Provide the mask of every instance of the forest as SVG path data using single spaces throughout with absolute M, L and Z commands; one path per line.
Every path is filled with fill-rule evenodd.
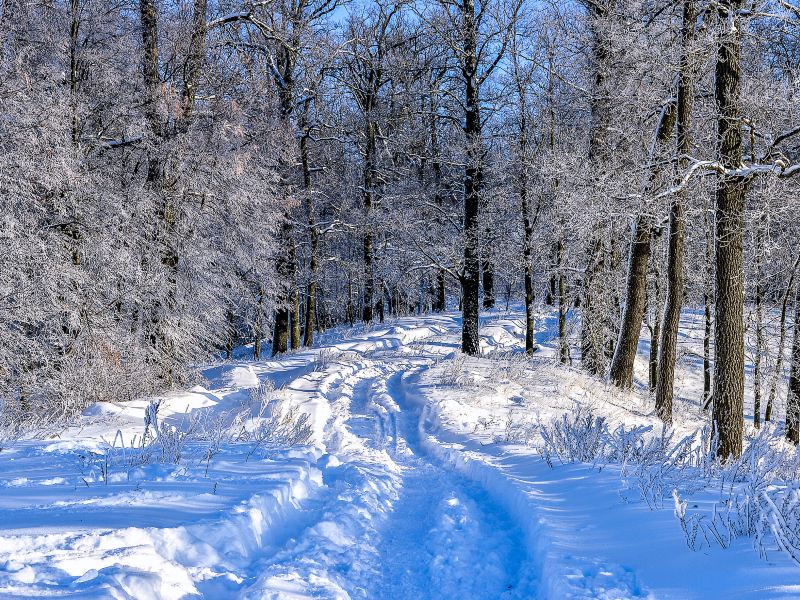
M 3 413 L 6 420 L 69 418 L 93 401 L 124 397 L 181 384 L 199 359 L 250 341 L 257 359 L 265 339 L 273 354 L 313 344 L 315 333 L 337 324 L 457 307 L 463 311 L 462 351 L 477 354 L 478 313 L 513 298 L 525 298 L 529 332 L 536 303 L 558 306 L 561 359 L 629 387 L 641 322 L 650 330 L 653 396 L 661 419 L 670 423 L 678 316 L 683 306 L 705 310 L 704 385 L 725 454 L 741 452 L 746 328 L 755 329 L 753 386 L 767 389 L 753 418 L 770 420 L 784 366 L 765 349 L 763 330 L 777 318 L 781 344 L 792 345 L 797 261 L 799 155 L 800 8 L 788 2 L 524 2 L 520 0 L 341 3 L 337 0 L 194 2 L 8 1 L 2 11 L 2 161 Z M 786 434 L 797 444 L 800 404 L 791 403 Z M 800 396 L 800 373 L 794 368 L 791 399 Z M 576 308 L 581 324 L 567 322 Z M 799 339 L 790 365 L 800 359 Z
M 593 393 L 651 415 L 663 441 L 682 421 L 690 395 L 696 427 L 707 426 L 706 456 L 690 465 L 745 465 L 764 429 L 793 456 L 794 495 L 769 514 L 796 515 L 793 535 L 769 521 L 779 546 L 800 563 L 800 524 L 796 524 L 800 405 L 800 3 L 791 0 L 1 0 L 0 10 L 0 441 L 35 439 L 72 426 L 95 409 L 206 385 L 208 364 L 293 365 L 313 349 L 357 333 L 392 348 L 423 343 L 369 333 L 413 322 L 435 337 L 458 333 L 441 384 L 467 385 L 462 370 L 492 356 L 497 314 L 516 314 L 517 354 L 520 382 L 546 361 L 556 381 L 594 382 Z M 540 425 L 548 463 L 593 436 L 591 414 L 581 432 Z M 651 498 L 673 497 L 690 548 L 696 536 L 724 538 L 685 516 L 684 490 L 667 486 Z M 142 444 L 167 444 L 153 404 L 145 411 Z M 280 440 L 310 439 L 316 416 L 288 411 L 295 424 Z M 402 406 L 389 370 L 374 383 Z M 338 357 L 323 349 L 312 358 L 323 372 Z M 695 371 L 688 388 L 681 369 L 690 363 Z M 204 463 L 207 478 L 217 445 Z M 590 464 L 596 455 L 570 456 Z

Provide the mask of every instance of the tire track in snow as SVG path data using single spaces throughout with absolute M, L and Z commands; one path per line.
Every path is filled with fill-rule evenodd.
M 381 539 L 378 548 L 381 574 L 367 594 L 368 598 L 468 598 L 472 599 L 527 598 L 531 597 L 530 578 L 524 573 L 527 554 L 522 533 L 504 511 L 492 501 L 487 492 L 426 453 L 420 441 L 419 430 L 420 410 L 405 399 L 400 384 L 403 373 L 399 372 L 380 383 L 381 390 L 376 394 L 379 404 L 387 409 L 388 417 L 397 428 L 397 444 L 392 455 L 402 471 L 402 483 L 399 496 L 380 531 Z

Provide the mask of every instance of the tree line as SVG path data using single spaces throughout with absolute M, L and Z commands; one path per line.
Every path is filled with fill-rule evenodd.
M 644 326 L 650 345 L 649 382 L 658 416 L 671 425 L 680 315 L 696 310 L 703 326 L 704 405 L 710 410 L 722 457 L 742 450 L 745 384 L 754 385 L 754 423 L 776 419 L 785 394 L 785 435 L 797 444 L 800 431 L 800 305 L 796 284 L 800 157 L 800 7 L 787 0 L 577 0 L 573 2 L 502 0 L 341 1 L 337 0 L 3 0 L 0 18 L 0 154 L 3 418 L 10 423 L 67 418 L 93 401 L 122 399 L 185 383 L 195 362 L 250 342 L 256 359 L 267 340 L 274 355 L 313 344 L 316 333 L 336 324 L 383 321 L 387 316 L 459 308 L 463 314 L 462 351 L 479 354 L 479 312 L 524 297 L 527 352 L 535 351 L 534 316 L 541 305 L 550 305 L 557 320 L 559 358 L 626 389 L 633 385 L 633 362 Z

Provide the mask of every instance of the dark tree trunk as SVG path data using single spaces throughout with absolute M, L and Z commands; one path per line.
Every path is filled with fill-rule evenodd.
M 633 370 L 641 327 L 646 307 L 648 262 L 651 250 L 651 236 L 652 224 L 649 217 L 641 216 L 637 219 L 633 240 L 631 244 L 626 294 L 626 299 L 621 328 L 610 370 L 610 379 L 617 386 L 623 388 L 631 388 L 633 377 Z
M 301 344 L 301 318 L 300 295 L 297 283 L 296 262 L 296 251 L 293 243 L 292 246 L 291 260 L 295 268 L 291 278 L 292 286 L 290 292 L 291 324 L 291 330 L 290 334 L 291 348 L 294 350 L 299 349 Z
M 346 311 L 346 315 L 347 321 L 351 327 L 354 325 L 355 317 L 355 307 L 353 303 L 353 291 L 352 276 L 348 274 L 348 298 Z
M 477 26 L 474 0 L 464 0 L 463 8 L 464 24 L 463 46 L 464 54 L 462 72 L 465 88 L 466 111 L 465 109 L 466 161 L 464 179 L 464 256 L 463 273 L 461 277 L 463 310 L 462 315 L 462 351 L 470 356 L 480 354 L 479 335 L 479 290 L 480 286 L 479 243 L 479 215 L 482 174 L 482 151 L 477 44 Z
M 288 248 L 292 248 L 292 227 L 288 221 L 284 220 L 281 229 L 281 241 L 284 246 L 284 251 L 279 255 L 276 266 L 277 274 L 280 280 L 286 283 L 287 289 L 282 293 L 275 313 L 272 348 L 272 356 L 285 352 L 289 349 L 290 329 L 290 311 L 292 303 L 291 293 L 292 277 L 293 263 Z
M 254 360 L 260 359 L 262 351 L 262 339 L 264 334 L 263 329 L 263 317 L 264 289 L 262 284 L 259 284 L 257 307 L 257 312 L 254 327 Z
M 371 221 L 377 175 L 375 161 L 375 153 L 376 137 L 375 124 L 371 119 L 371 104 L 365 112 L 367 118 L 363 200 L 364 216 L 363 258 L 364 262 L 364 294 L 363 317 L 364 322 L 371 322 L 373 318 L 374 296 L 373 235 Z
M 754 352 L 753 377 L 754 398 L 753 409 L 753 423 L 756 428 L 760 428 L 761 422 L 762 376 L 762 356 L 765 342 L 763 327 L 763 287 L 761 282 L 762 276 L 763 229 L 763 216 L 757 227 L 756 238 L 756 265 L 755 313 L 756 343 Z
M 626 299 L 617 342 L 610 369 L 610 379 L 617 387 L 630 388 L 633 380 L 633 372 L 639 337 L 647 303 L 647 276 L 651 250 L 651 242 L 653 226 L 651 218 L 646 214 L 642 214 L 637 219 L 633 236 L 631 241 L 626 289 Z M 670 102 L 662 110 L 651 153 L 651 161 L 656 161 L 659 153 L 671 138 L 675 122 L 675 106 Z M 661 175 L 660 168 L 656 167 L 650 175 L 645 194 L 650 192 Z
M 707 210 L 704 210 L 705 252 L 705 265 L 704 282 L 705 288 L 703 297 L 704 313 L 703 365 L 704 380 L 703 399 L 703 410 L 707 410 L 713 401 L 712 388 L 712 366 L 711 343 L 713 336 L 713 321 L 712 317 L 714 292 L 713 288 L 714 270 L 714 225 L 713 220 L 709 218 L 709 210 L 707 205 Z
M 233 310 L 228 310 L 226 316 L 228 332 L 226 343 L 226 357 L 229 361 L 233 356 L 236 340 L 235 316 Z
M 527 354 L 531 354 L 535 351 L 534 292 L 533 267 L 532 263 L 533 255 L 534 219 L 531 215 L 531 209 L 528 197 L 527 162 L 528 145 L 527 140 L 527 108 L 525 102 L 525 91 L 518 81 L 520 104 L 519 167 L 519 179 L 518 183 L 523 221 L 524 238 L 523 243 L 524 279 L 525 297 L 525 349 Z
M 753 423 L 756 428 L 760 428 L 761 424 L 762 373 L 762 349 L 764 344 L 763 323 L 763 292 L 760 282 L 756 284 L 755 310 L 756 314 L 756 344 L 754 356 L 754 377 L 753 381 L 754 393 L 753 416 Z
M 302 135 L 300 143 L 300 154 L 303 177 L 303 183 L 310 240 L 309 257 L 309 278 L 307 286 L 304 327 L 303 345 L 309 347 L 313 346 L 316 326 L 317 286 L 319 232 L 317 228 L 314 198 L 311 187 L 311 171 L 309 161 L 308 141 L 310 133 L 307 121 L 307 112 L 310 104 L 307 102 L 301 123 Z
M 569 341 L 567 337 L 567 319 L 568 305 L 566 297 L 565 280 L 562 267 L 564 247 L 563 237 L 558 237 L 556 257 L 558 288 L 557 286 L 558 300 L 558 322 L 559 344 L 559 358 L 561 363 L 567 363 L 571 364 Z
M 703 378 L 704 382 L 703 391 L 703 409 L 707 410 L 713 400 L 712 389 L 712 370 L 711 341 L 713 333 L 712 320 L 712 297 L 710 293 L 706 292 L 703 297 L 704 305 L 704 327 L 703 350 Z
M 730 456 L 738 457 L 742 452 L 743 436 L 744 357 L 744 331 L 743 316 L 744 294 L 743 267 L 743 244 L 745 193 L 745 181 L 739 177 L 723 175 L 718 178 L 715 215 L 716 227 L 715 256 L 715 342 L 713 422 L 719 440 L 718 455 L 724 459 Z M 737 169 L 741 164 L 743 155 L 741 130 L 740 89 L 741 70 L 740 59 L 740 23 L 736 14 L 741 7 L 741 0 L 722 1 L 718 10 L 723 24 L 733 19 L 733 26 L 727 26 L 718 43 L 715 73 L 715 98 L 718 109 L 718 159 L 725 169 Z
M 800 286 L 798 286 L 795 301 L 794 337 L 792 346 L 790 372 L 787 399 L 786 428 L 786 435 L 787 439 L 796 445 L 800 442 Z
M 684 220 L 686 191 L 680 190 L 670 204 L 667 268 L 667 284 L 666 301 L 661 328 L 661 339 L 658 360 L 658 372 L 655 393 L 656 413 L 665 424 L 672 424 L 675 365 L 677 353 L 677 340 L 684 290 L 684 248 L 685 226 Z M 679 177 L 688 166 L 688 157 L 691 151 L 691 118 L 694 96 L 694 75 L 691 54 L 696 22 L 696 12 L 694 0 L 684 0 L 682 23 L 682 53 L 679 65 L 677 101 L 677 173 Z
M 289 346 L 289 308 L 278 308 L 275 313 L 275 320 L 272 344 L 272 356 L 274 357 L 287 351 Z
M 446 292 L 445 271 L 442 269 L 438 269 L 436 276 L 436 296 L 433 309 L 437 312 L 443 312 L 446 308 Z
M 483 309 L 488 310 L 494 308 L 496 300 L 495 301 L 494 284 L 494 269 L 490 258 L 486 257 L 483 262 L 482 269 L 483 295 Z

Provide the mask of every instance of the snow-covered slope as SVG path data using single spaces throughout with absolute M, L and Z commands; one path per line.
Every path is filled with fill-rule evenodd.
M 745 539 L 728 548 L 691 552 L 668 501 L 649 507 L 634 490 L 626 490 L 617 467 L 547 464 L 529 443 L 539 423 L 586 405 L 613 422 L 655 424 L 644 395 L 612 393 L 604 384 L 553 362 L 548 330 L 552 317 L 542 314 L 541 350 L 532 361 L 513 354 L 522 343 L 519 319 L 495 314 L 485 321 L 483 346 L 490 358 L 466 359 L 457 354 L 459 317 L 450 314 L 399 319 L 390 325 L 326 335 L 320 348 L 294 353 L 279 361 L 236 361 L 207 368 L 205 386 L 163 397 L 157 413 L 168 433 L 198 426 L 195 416 L 204 413 L 206 422 L 241 413 L 253 390 L 264 390 L 296 415 L 309 415 L 309 445 L 281 448 L 242 437 L 214 442 L 214 435 L 190 437 L 175 456 L 143 455 L 140 444 L 150 400 L 93 406 L 76 425 L 54 439 L 22 441 L 0 452 L 0 597 L 217 598 L 629 598 L 800 597 L 800 569 L 778 552 L 760 560 Z M 702 425 L 702 413 L 688 405 L 679 413 L 678 430 L 688 432 Z

